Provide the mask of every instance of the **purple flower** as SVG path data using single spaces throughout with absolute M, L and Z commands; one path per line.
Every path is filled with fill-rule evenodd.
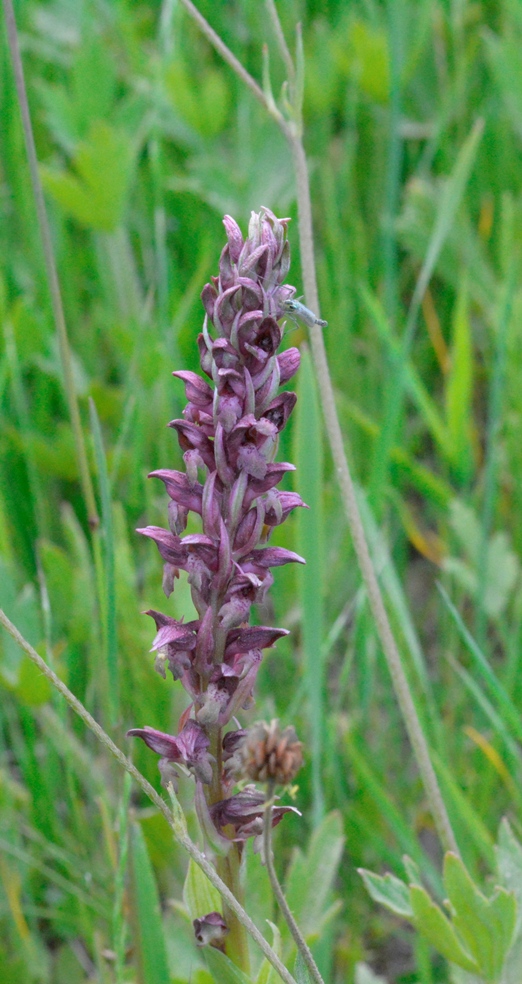
M 282 629 L 249 625 L 251 605 L 262 603 L 274 580 L 273 569 L 285 564 L 305 562 L 296 552 L 268 545 L 273 528 L 284 522 L 292 510 L 305 505 L 297 493 L 277 490 L 277 486 L 294 465 L 276 461 L 279 438 L 295 406 L 296 394 L 279 390 L 298 371 L 300 355 L 296 347 L 278 352 L 283 339 L 285 306 L 296 290 L 284 282 L 289 269 L 288 219 L 277 219 L 268 208 L 252 214 L 246 239 L 233 218 L 225 215 L 226 244 L 220 257 L 219 272 L 203 289 L 201 296 L 205 313 L 203 328 L 197 340 L 202 375 L 184 369 L 173 374 L 183 383 L 187 402 L 181 417 L 170 422 L 183 456 L 183 469 L 159 468 L 149 475 L 162 481 L 168 496 L 168 528 L 152 526 L 137 531 L 155 542 L 164 563 L 163 590 L 169 598 L 182 571 L 186 574 L 197 618 L 186 623 L 151 609 L 148 613 L 155 620 L 157 632 L 151 648 L 156 654 L 156 669 L 165 677 L 167 667 L 187 691 L 195 720 L 189 720 L 177 737 L 147 728 L 130 730 L 161 756 L 163 773 L 182 763 L 203 783 L 230 793 L 233 783 L 228 761 L 233 755 L 231 737 L 223 748 L 224 772 L 217 776 L 218 763 L 208 753 L 209 746 L 220 748 L 221 732 L 237 714 L 253 705 L 255 683 L 263 652 L 288 633 Z M 197 784 L 196 801 L 207 839 L 223 851 L 221 827 L 233 828 L 236 841 L 259 834 L 262 824 L 264 795 L 251 787 L 211 805 L 207 793 Z M 190 513 L 197 517 L 198 531 L 185 534 Z M 272 821 L 277 824 L 289 807 L 275 807 Z
M 251 837 L 258 838 L 262 835 L 263 825 L 265 794 L 252 785 L 248 785 L 240 792 L 216 803 L 208 808 L 211 818 L 218 831 L 230 825 L 234 828 L 234 841 L 244 841 Z M 272 827 L 276 826 L 282 819 L 284 815 L 291 812 L 301 815 L 296 808 L 288 806 L 272 807 Z M 259 847 L 259 840 L 255 845 L 255 849 Z
M 189 768 L 202 783 L 210 783 L 212 778 L 212 769 L 211 758 L 207 752 L 210 741 L 203 728 L 192 720 L 188 720 L 179 735 L 175 737 L 146 726 L 141 729 L 132 729 L 127 732 L 127 737 L 133 736 L 140 737 L 150 748 L 169 762 L 182 764 Z
M 228 928 L 221 914 L 217 912 L 212 912 L 202 917 L 194 919 L 193 924 L 196 940 L 198 946 L 210 945 L 215 945 L 220 943 L 228 932 Z

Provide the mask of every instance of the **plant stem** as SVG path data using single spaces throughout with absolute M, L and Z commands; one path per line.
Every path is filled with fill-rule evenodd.
M 221 56 L 230 66 L 239 78 L 243 81 L 258 100 L 268 109 L 268 104 L 262 89 L 249 73 L 245 69 L 191 1 L 192 0 L 181 0 L 182 4 L 208 40 Z
M 0 608 L 0 623 L 30 659 L 65 699 L 69 705 L 113 757 L 135 780 L 164 817 L 178 842 L 201 869 L 220 894 L 237 918 L 260 948 L 269 962 L 274 968 L 285 984 L 297 984 L 294 978 L 284 966 L 275 952 L 264 938 L 231 891 L 219 876 L 212 865 L 197 847 L 188 835 L 183 815 L 172 788 L 169 789 L 174 807 L 172 812 L 150 783 L 136 768 L 89 713 L 83 705 L 50 668 L 46 662 L 24 638 L 15 626 Z
M 250 961 L 247 938 L 244 927 L 224 898 L 224 909 L 223 916 L 229 930 L 226 940 L 225 949 L 226 955 L 246 973 L 250 972 Z M 229 852 L 226 857 L 217 857 L 216 862 L 216 868 L 219 875 L 242 906 L 244 900 L 240 879 L 240 857 L 238 844 L 232 842 Z M 211 740 L 210 751 L 215 761 L 212 784 L 205 789 L 209 806 L 223 799 L 225 795 L 221 781 L 222 769 L 222 728 L 216 728 L 211 731 Z
M 79 468 L 81 485 L 90 528 L 94 530 L 98 527 L 99 522 L 94 491 L 89 468 L 74 379 L 72 359 L 48 219 L 38 168 L 38 163 L 32 126 L 12 0 L 2 0 L 7 30 L 8 43 L 14 72 L 16 90 L 21 113 L 23 130 L 32 188 L 36 206 L 39 229 L 42 242 L 47 277 L 60 352 L 65 389 Z
M 274 788 L 274 782 L 268 783 L 267 800 L 264 811 L 263 834 L 263 847 L 265 864 L 273 892 L 299 952 L 300 952 L 315 984 L 325 984 L 308 946 L 298 926 L 288 905 L 274 867 L 272 847 L 272 812 Z

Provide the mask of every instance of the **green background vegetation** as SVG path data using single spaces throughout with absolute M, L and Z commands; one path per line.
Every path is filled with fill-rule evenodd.
M 487 880 L 499 818 L 506 814 L 520 835 L 521 722 L 522 484 L 521 232 L 522 228 L 522 6 L 518 0 L 352 0 L 287 0 L 278 4 L 289 42 L 297 19 L 303 23 L 306 62 L 305 141 L 310 163 L 322 316 L 329 322 L 325 338 L 350 460 L 369 504 L 364 517 L 386 598 L 464 860 L 475 877 Z M 177 3 L 127 0 L 25 0 L 17 10 L 31 106 L 73 351 L 75 374 L 102 514 L 103 564 L 95 568 L 61 377 L 60 363 L 5 36 L 1 40 L 0 256 L 0 605 L 122 746 L 128 726 L 174 729 L 186 702 L 181 687 L 154 674 L 146 607 L 191 617 L 188 590 L 182 581 L 165 609 L 157 552 L 133 533 L 136 526 L 165 523 L 166 495 L 145 477 L 153 468 L 181 466 L 174 434 L 164 426 L 184 408 L 183 388 L 170 371 L 198 367 L 195 340 L 203 319 L 199 291 L 217 268 L 226 211 L 246 230 L 250 211 L 265 205 L 295 219 L 295 189 L 290 154 L 276 126 L 211 49 Z M 299 402 L 279 455 L 296 463 L 295 485 L 312 509 L 288 521 L 276 540 L 308 557 L 306 570 L 278 570 L 265 619 L 293 630 L 264 660 L 253 718 L 274 716 L 295 724 L 309 751 L 296 798 L 303 819 L 285 820 L 275 836 L 281 871 L 331 810 L 321 846 L 306 897 L 306 863 L 293 861 L 295 907 L 325 886 L 316 911 L 301 912 L 311 934 L 323 909 L 338 900 L 315 951 L 328 982 L 352 984 L 356 962 L 367 961 L 390 982 L 433 984 L 448 980 L 444 962 L 369 899 L 355 868 L 402 873 L 401 855 L 414 858 L 435 895 L 441 891 L 438 846 L 358 574 L 322 430 L 311 368 L 305 357 L 298 381 Z M 179 903 L 187 865 L 160 818 L 123 778 L 5 635 L 0 654 L 0 981 L 5 984 L 210 982 Z M 255 77 L 260 78 L 262 43 L 269 43 L 275 92 L 284 79 L 262 2 L 201 0 L 199 8 Z M 271 913 L 257 859 L 252 859 L 249 884 L 260 927 Z M 144 747 L 133 747 L 136 763 L 159 786 L 156 758 Z M 299 249 L 293 222 L 291 280 L 300 289 Z M 124 971 L 114 959 L 126 925 L 129 947 Z M 341 831 L 346 845 L 336 881 L 330 889 Z M 93 399 L 101 431 L 89 416 L 88 397 Z M 300 330 L 286 344 L 306 342 Z

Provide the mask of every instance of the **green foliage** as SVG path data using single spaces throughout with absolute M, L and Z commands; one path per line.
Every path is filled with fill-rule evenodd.
M 86 140 L 78 144 L 72 162 L 75 174 L 42 167 L 42 179 L 45 187 L 67 214 L 85 227 L 106 232 L 114 231 L 122 220 L 134 164 L 134 150 L 127 136 L 104 121 L 96 121 L 91 124 Z
M 373 556 L 469 876 L 475 886 L 495 870 L 495 833 L 502 814 L 495 873 L 485 896 L 465 887 L 460 919 L 431 900 L 446 897 L 431 847 L 433 835 L 350 544 L 310 379 L 314 368 L 304 351 L 298 404 L 278 455 L 299 465 L 292 485 L 312 507 L 276 530 L 272 541 L 307 555 L 307 569 L 278 569 L 268 611 L 256 617 L 293 631 L 264 657 L 256 708 L 244 721 L 277 715 L 297 728 L 307 755 L 295 801 L 304 816 L 286 818 L 275 833 L 276 863 L 329 984 L 365 984 L 383 978 L 447 984 L 448 970 L 425 943 L 425 953 L 370 899 L 353 870 L 397 871 L 403 851 L 415 859 L 407 874 L 420 921 L 495 973 L 507 941 L 511 892 L 519 902 L 512 946 L 504 960 L 501 984 L 519 984 L 522 959 L 522 862 L 518 839 L 522 781 L 521 740 L 522 372 L 520 356 L 522 211 L 520 156 L 522 129 L 521 17 L 517 2 L 441 4 L 431 0 L 330 0 L 277 4 L 291 51 L 295 21 L 301 20 L 306 68 L 304 120 L 314 215 L 321 313 L 337 402 Z M 264 205 L 291 217 L 292 282 L 302 293 L 293 166 L 288 146 L 271 120 L 196 29 L 179 4 L 30 0 L 16 5 L 31 109 L 73 352 L 74 375 L 103 525 L 94 550 L 83 503 L 13 86 L 4 40 L 0 112 L 2 117 L 0 227 L 0 605 L 123 747 L 126 728 L 147 725 L 173 732 L 186 704 L 180 688 L 153 672 L 149 607 L 189 620 L 195 616 L 185 579 L 165 603 L 157 555 L 133 533 L 136 526 L 165 523 L 165 494 L 146 474 L 157 467 L 181 467 L 181 453 L 165 423 L 184 409 L 182 385 L 169 377 L 174 368 L 197 370 L 196 338 L 202 324 L 201 287 L 217 269 L 225 210 L 246 227 L 250 211 Z M 70 717 L 9 638 L 0 639 L 0 966 L 8 984 L 125 984 L 139 981 L 144 955 L 169 984 L 209 984 L 230 968 L 206 969 L 185 909 L 170 902 L 209 891 L 173 844 L 160 818 L 133 791 L 131 803 L 149 852 L 141 871 L 142 929 L 132 922 L 120 980 L 114 959 L 114 885 L 125 875 L 118 849 L 120 782 L 81 725 Z M 258 81 L 264 45 L 268 43 L 275 95 L 285 75 L 263 3 L 214 4 L 201 0 L 198 7 Z M 293 945 L 275 910 L 265 870 L 248 845 L 244 869 L 249 910 L 265 935 L 276 921 L 287 966 L 294 966 Z M 413 912 L 409 888 L 370 874 L 372 889 Z M 155 757 L 143 746 L 132 748 L 137 764 L 159 788 Z M 478 956 L 466 934 L 466 915 L 487 920 Z M 131 879 L 119 888 L 125 920 L 138 912 Z M 253 975 L 262 984 L 278 984 L 271 968 L 253 951 Z M 454 981 L 477 984 L 477 975 L 455 967 Z M 98 409 L 95 441 L 89 426 L 88 397 Z M 181 779 L 180 798 L 190 811 L 191 787 Z M 284 345 L 302 344 L 303 334 L 289 332 Z M 119 712 L 111 703 L 118 666 Z M 156 951 L 146 949 L 149 917 Z
M 318 938 L 329 921 L 337 911 L 338 905 L 331 905 L 331 893 L 342 853 L 344 838 L 342 832 L 342 824 L 340 814 L 335 812 L 325 817 L 319 826 L 313 831 L 306 854 L 296 849 L 288 869 L 285 884 L 285 893 L 288 904 L 304 936 L 309 940 Z M 288 932 L 286 926 L 282 936 L 287 936 Z
M 361 870 L 363 881 L 372 898 L 395 914 L 407 919 L 426 940 L 451 963 L 471 973 L 477 974 L 488 984 L 506 984 L 510 979 L 513 945 L 518 943 L 520 920 L 519 900 L 520 889 L 517 881 L 517 892 L 510 889 L 520 869 L 522 848 L 513 836 L 508 824 L 504 822 L 501 828 L 497 855 L 499 883 L 489 899 L 477 887 L 460 858 L 451 852 L 446 853 L 444 861 L 444 887 L 447 898 L 444 903 L 450 914 L 451 920 L 432 899 L 423 886 L 418 883 L 418 869 L 412 869 L 411 859 L 404 859 L 409 885 L 389 873 L 383 877 Z
M 183 890 L 183 900 L 191 919 L 200 918 L 213 911 L 221 911 L 222 903 L 219 894 L 200 869 L 191 859 L 189 863 Z
M 265 957 L 256 978 L 255 984 L 279 984 L 280 978 L 277 972 Z M 272 941 L 272 948 L 277 955 L 281 960 L 282 954 L 282 947 L 281 934 L 277 926 L 270 922 L 273 936 Z
M 251 984 L 250 978 L 248 977 L 220 951 L 212 947 L 207 947 L 205 953 L 205 958 L 212 975 L 215 984 Z
M 131 831 L 132 884 L 133 890 L 132 894 L 136 934 L 135 941 L 137 947 L 141 981 L 145 984 L 166 984 L 170 982 L 161 916 L 160 903 L 156 884 L 145 841 L 139 825 L 134 824 Z
M 296 984 L 313 984 L 313 979 L 305 963 L 301 953 L 299 951 L 296 956 L 294 967 L 294 973 Z

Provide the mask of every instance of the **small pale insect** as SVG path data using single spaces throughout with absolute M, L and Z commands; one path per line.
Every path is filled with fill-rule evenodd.
M 328 322 L 318 318 L 312 311 L 299 301 L 292 299 L 288 299 L 283 303 L 284 311 L 308 327 L 315 325 L 322 327 L 327 327 Z

